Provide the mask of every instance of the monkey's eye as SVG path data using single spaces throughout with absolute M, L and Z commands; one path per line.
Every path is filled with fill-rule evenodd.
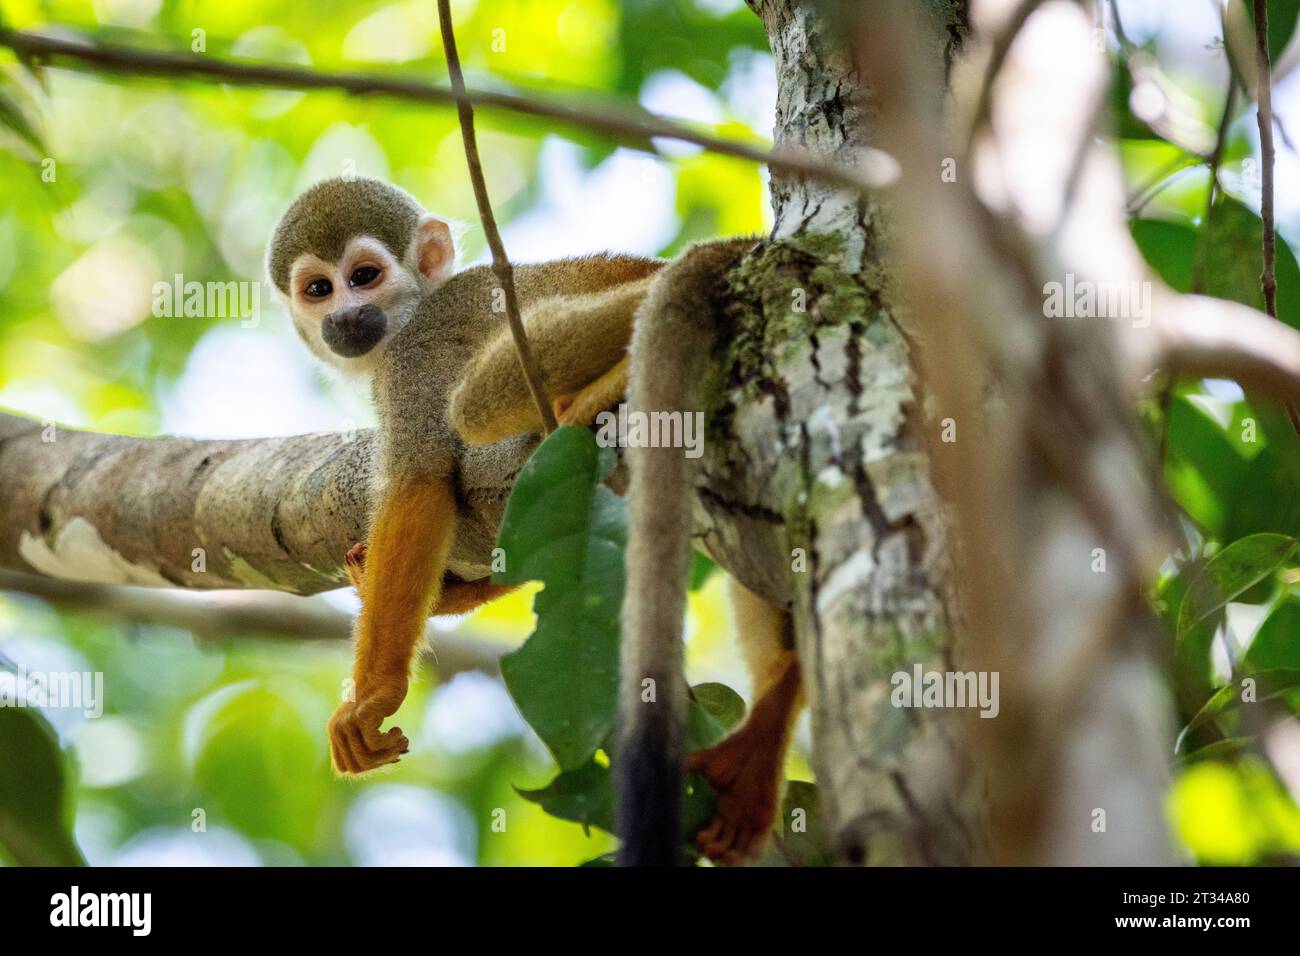
M 304 291 L 307 296 L 314 298 L 322 298 L 329 295 L 333 290 L 331 282 L 327 279 L 320 278 L 314 280 L 306 286 Z
M 380 270 L 373 266 L 366 265 L 359 267 L 352 272 L 349 278 L 349 285 L 352 287 L 363 287 L 368 285 L 374 281 L 380 274 Z

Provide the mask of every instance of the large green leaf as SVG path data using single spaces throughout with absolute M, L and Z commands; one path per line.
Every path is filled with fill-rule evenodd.
M 614 727 L 617 705 L 619 615 L 624 583 L 623 555 L 626 542 L 626 507 L 602 482 L 613 466 L 613 451 L 600 449 L 587 429 L 568 427 L 558 429 L 539 446 L 516 481 L 506 509 L 498 542 L 506 554 L 507 571 L 497 576 L 503 583 L 545 582 L 534 602 L 538 627 L 520 649 L 501 660 L 503 680 L 520 711 L 565 770 L 577 769 L 589 760 Z
M 1183 598 L 1178 617 L 1177 636 L 1180 642 L 1192 628 L 1222 608 L 1230 601 L 1273 573 L 1285 563 L 1296 549 L 1297 539 L 1275 534 L 1258 534 L 1233 542 L 1211 558 L 1192 582 Z
M 65 759 L 53 730 L 38 710 L 25 707 L 0 707 L 0 846 L 8 857 L 20 865 L 39 866 L 81 866 L 84 860 L 70 832 L 70 807 Z

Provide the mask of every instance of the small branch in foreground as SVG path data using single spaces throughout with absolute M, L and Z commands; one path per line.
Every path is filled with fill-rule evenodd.
M 352 630 L 351 616 L 313 599 L 272 592 L 196 594 L 158 589 L 69 581 L 0 569 L 0 591 L 31 595 L 64 609 L 88 612 L 129 624 L 163 626 L 189 631 L 199 639 L 212 640 L 248 636 L 294 641 L 321 640 L 331 642 L 348 641 Z M 444 681 L 459 672 L 475 670 L 497 675 L 502 647 L 430 630 L 426 637 L 433 648 L 425 654 L 426 662 Z
M 464 101 L 481 108 L 496 109 L 553 121 L 571 128 L 599 133 L 618 143 L 641 151 L 652 151 L 651 140 L 658 138 L 690 143 L 710 152 L 760 163 L 787 174 L 811 177 L 859 191 L 872 191 L 885 184 L 867 171 L 825 163 L 790 150 L 774 151 L 695 131 L 684 125 L 646 111 L 593 105 L 578 106 L 538 97 L 500 91 L 476 90 L 461 94 L 422 82 L 362 73 L 333 73 L 247 61 L 234 61 L 196 54 L 142 49 L 128 46 L 97 43 L 84 35 L 71 38 L 0 28 L 0 43 L 25 61 L 54 64 L 84 72 L 101 72 L 133 77 L 212 78 L 227 84 L 295 90 L 338 90 L 357 95 L 374 95 L 427 104 L 447 104 Z
M 457 101 L 457 109 L 468 169 L 481 222 L 492 257 L 492 268 L 503 288 L 507 317 L 520 366 L 544 427 L 544 434 L 550 434 L 558 425 L 528 341 L 520 313 L 512 267 L 499 232 L 491 206 L 477 145 L 472 106 L 467 96 L 452 23 L 449 0 L 438 0 L 437 5 L 442 38 L 452 89 Z
M 1274 192 L 1276 153 L 1273 131 L 1273 124 L 1271 67 L 1268 45 L 1268 13 L 1266 0 L 1254 0 L 1258 105 L 1257 118 L 1261 144 L 1261 216 L 1263 224 L 1262 270 L 1260 279 L 1267 315 L 1277 319 L 1275 264 L 1276 258 L 1276 235 L 1274 201 Z M 1294 402 L 1286 402 L 1286 409 L 1294 430 L 1300 436 L 1300 411 Z
M 1273 130 L 1271 94 L 1271 69 L 1268 46 L 1268 16 L 1266 0 L 1254 0 L 1256 35 L 1256 61 L 1258 73 L 1258 106 L 1257 117 L 1261 141 L 1262 167 L 1261 212 L 1264 226 L 1263 245 L 1263 269 L 1261 275 L 1261 283 L 1267 314 L 1277 318 L 1276 305 L 1274 191 L 1274 170 L 1276 158 Z

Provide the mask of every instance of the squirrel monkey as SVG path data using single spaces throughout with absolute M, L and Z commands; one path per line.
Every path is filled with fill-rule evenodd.
M 504 324 L 496 310 L 498 282 L 488 267 L 454 272 L 455 254 L 451 228 L 401 190 L 376 180 L 333 178 L 311 187 L 287 209 L 268 248 L 267 271 L 309 350 L 330 365 L 369 377 L 379 420 L 378 469 L 367 543 L 350 551 L 346 561 L 363 603 L 357 626 L 352 698 L 339 705 L 328 727 L 333 764 L 340 773 L 361 773 L 398 760 L 409 746 L 400 729 L 379 730 L 405 698 L 413 655 L 429 614 L 463 613 L 512 589 L 489 580 L 461 581 L 446 573 L 457 524 L 471 511 L 457 488 L 467 445 L 446 417 L 450 396 L 475 352 L 492 342 Z M 632 287 L 662 266 L 658 261 L 626 256 L 593 257 L 517 268 L 516 285 L 523 309 L 546 309 L 605 290 Z M 551 383 L 575 391 L 603 373 L 605 360 L 616 364 L 629 330 L 606 330 L 603 349 L 588 356 L 560 350 L 565 363 Z M 630 316 L 595 307 L 594 319 L 630 322 Z M 511 409 L 503 420 L 519 421 Z M 495 399 L 510 400 L 508 388 Z
M 468 520 L 456 481 L 463 462 L 477 450 L 542 428 L 498 309 L 498 281 L 487 266 L 456 272 L 451 228 L 397 188 L 375 181 L 334 179 L 309 188 L 285 213 L 268 248 L 268 272 L 307 347 L 329 365 L 369 376 L 379 419 L 379 463 L 368 541 L 348 553 L 347 566 L 361 596 L 354 669 L 354 699 L 343 702 L 328 723 L 333 764 L 342 773 L 362 773 L 398 760 L 409 744 L 399 729 L 379 730 L 405 698 L 412 657 L 428 614 L 463 613 L 512 589 L 484 580 L 462 581 L 446 568 L 458 521 Z M 516 283 L 527 334 L 560 423 L 586 425 L 629 392 L 636 408 L 685 411 L 717 335 L 712 323 L 720 277 L 754 242 L 733 240 L 701 245 L 671 263 L 631 256 L 601 255 L 516 267 Z M 622 860 L 634 864 L 675 862 L 679 831 L 685 679 L 680 636 L 690 538 L 690 470 L 682 449 L 629 449 L 633 498 L 624 636 Z M 703 772 L 718 793 L 717 815 L 696 841 L 710 858 L 734 863 L 759 854 L 776 811 L 784 754 L 801 692 L 789 616 L 735 583 L 732 590 L 739 632 L 755 685 L 756 703 L 744 725 L 720 744 L 690 756 L 686 766 Z M 656 678 L 660 704 L 640 704 L 641 681 Z

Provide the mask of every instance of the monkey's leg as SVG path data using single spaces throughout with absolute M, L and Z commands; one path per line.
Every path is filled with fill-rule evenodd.
M 362 609 L 358 624 L 354 671 L 354 699 L 341 704 L 330 719 L 328 728 L 334 765 L 340 773 L 361 773 L 398 760 L 409 746 L 399 727 L 380 733 L 380 724 L 397 710 L 406 695 L 412 656 L 431 609 L 438 603 L 444 571 L 454 531 L 456 511 L 451 481 L 444 478 L 401 481 L 391 488 L 374 517 L 365 553 L 366 572 L 361 585 Z
M 652 275 L 593 293 L 545 298 L 527 307 L 522 318 L 547 391 L 553 396 L 580 393 L 625 361 L 636 309 L 647 294 Z M 474 356 L 450 399 L 449 420 L 458 433 L 471 444 L 486 444 L 541 428 L 541 423 L 519 367 L 512 337 L 504 331 Z
M 702 771 L 716 792 L 715 817 L 697 836 L 697 846 L 712 860 L 733 864 L 760 856 L 772 827 L 780 799 L 784 760 L 793 726 L 802 703 L 801 669 L 793 647 L 792 623 L 788 614 L 762 600 L 732 579 L 731 588 L 738 635 L 754 683 L 755 703 L 742 726 L 716 745 L 687 756 L 686 769 Z
M 597 415 L 615 405 L 627 392 L 629 360 L 627 356 L 597 379 L 577 392 L 556 397 L 551 403 L 560 425 L 591 425 L 595 420 Z
M 431 616 L 457 615 L 467 613 L 515 590 L 519 585 L 493 583 L 489 577 L 474 581 L 444 580 L 438 602 L 431 612 Z M 367 551 L 366 543 L 357 543 L 346 553 L 345 562 L 347 572 L 355 588 L 361 592 Z

